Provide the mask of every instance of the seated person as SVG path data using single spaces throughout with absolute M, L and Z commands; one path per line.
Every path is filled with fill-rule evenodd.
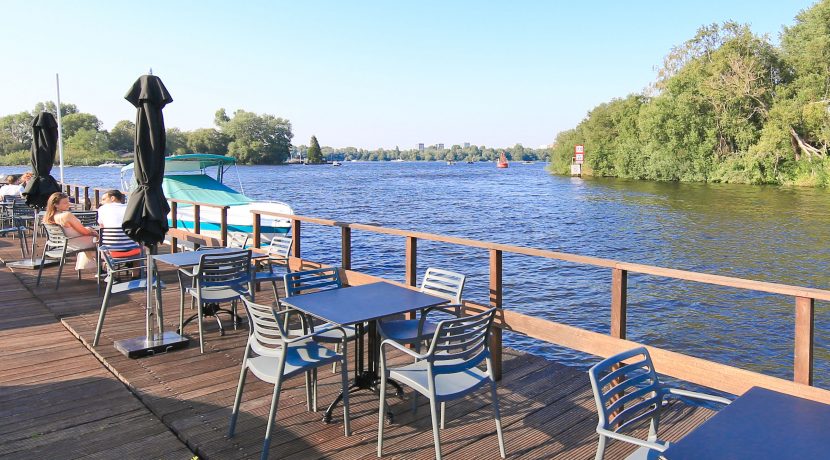
M 18 176 L 12 175 L 8 175 L 5 180 L 7 184 L 0 187 L 0 196 L 9 196 L 20 197 L 22 192 L 23 188 L 22 186 L 18 185 Z
M 89 251 L 84 251 L 77 254 L 75 270 L 79 270 L 95 268 L 96 231 L 83 226 L 78 218 L 69 211 L 70 203 L 68 195 L 60 192 L 55 192 L 48 199 L 43 223 L 60 225 L 64 230 L 66 236 L 69 240 L 67 250 L 92 249 Z
M 125 196 L 121 191 L 113 189 L 104 193 L 101 200 L 101 204 L 98 209 L 98 224 L 103 228 L 121 228 L 124 216 L 126 211 Z

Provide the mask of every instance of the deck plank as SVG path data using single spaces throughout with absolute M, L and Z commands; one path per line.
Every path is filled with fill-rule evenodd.
M 0 301 L 0 348 L 6 365 L 0 371 L 0 417 L 0 447 L 0 456 L 12 458 L 52 457 L 71 458 L 188 458 L 194 453 L 202 459 L 238 459 L 259 457 L 273 387 L 248 376 L 235 437 L 228 439 L 226 431 L 247 335 L 245 326 L 235 330 L 226 322 L 225 336 L 220 336 L 214 322 L 206 322 L 204 355 L 199 353 L 195 322 L 185 328 L 192 341 L 186 350 L 139 359 L 128 359 L 113 348 L 113 341 L 142 335 L 144 326 L 144 294 L 140 292 L 113 297 L 98 347 L 90 347 L 101 301 L 90 275 L 78 280 L 68 268 L 57 292 L 53 287 L 55 268 L 46 268 L 42 287 L 35 287 L 36 272 L 0 270 L 0 285 L 19 308 Z M 596 447 L 596 413 L 588 379 L 584 372 L 514 350 L 504 349 L 504 376 L 498 388 L 508 458 L 593 458 Z M 376 458 L 378 396 L 365 390 L 351 395 L 352 437 L 343 436 L 341 408 L 335 411 L 332 424 L 321 423 L 322 413 L 307 412 L 303 377 L 287 380 L 282 393 L 271 448 L 271 458 L 306 459 L 337 459 Z M 441 432 L 442 452 L 447 459 L 499 458 L 489 391 L 478 394 L 447 404 L 447 428 Z M 434 457 L 428 401 L 421 396 L 416 414 L 411 413 L 411 391 L 402 400 L 390 394 L 388 401 L 396 419 L 385 431 L 384 458 L 422 459 Z M 678 439 L 713 414 L 707 409 L 675 405 L 666 413 L 661 432 L 666 439 Z M 167 287 L 163 292 L 166 330 L 177 328 L 179 299 L 175 272 L 160 266 Z M 324 368 L 319 371 L 318 404 L 322 411 L 340 390 L 339 376 Z M 622 458 L 632 449 L 620 443 L 610 444 L 607 459 Z M 273 302 L 271 288 L 258 291 L 258 302 Z M 32 422 L 11 423 L 30 409 Z M 0 256 L 14 253 L 14 246 L 4 246 L 0 237 Z M 35 427 L 47 427 L 49 433 L 31 433 Z M 391 363 L 407 362 L 404 356 L 394 356 Z M 86 440 L 83 447 L 71 447 L 81 437 Z M 354 348 L 350 347 L 350 366 L 354 365 Z

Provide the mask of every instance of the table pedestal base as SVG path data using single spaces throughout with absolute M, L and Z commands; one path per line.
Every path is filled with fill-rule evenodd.
M 114 345 L 117 350 L 128 357 L 132 358 L 136 358 L 158 354 L 188 347 L 189 339 L 173 332 L 164 332 L 161 336 L 157 336 L 154 340 L 148 340 L 147 337 L 140 337 L 115 341 Z
M 357 375 L 350 387 L 346 390 L 350 394 L 356 391 L 363 390 L 369 390 L 377 394 L 379 392 L 380 376 L 367 372 L 363 372 Z M 332 414 L 337 405 L 342 401 L 343 395 L 342 391 L 329 406 L 326 410 L 323 419 L 326 424 L 331 423 Z M 387 378 L 387 384 L 392 386 L 396 389 L 395 393 L 399 398 L 403 398 L 404 392 L 402 386 L 397 382 Z M 387 420 L 391 423 L 392 419 L 392 415 L 391 411 L 387 411 Z

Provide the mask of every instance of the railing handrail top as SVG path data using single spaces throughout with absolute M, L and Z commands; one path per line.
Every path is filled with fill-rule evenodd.
M 767 282 L 735 277 L 661 267 L 657 266 L 620 261 L 616 260 L 499 243 L 482 241 L 465 238 L 392 228 L 369 224 L 352 223 L 327 219 L 259 210 L 250 210 L 252 214 L 278 217 L 323 225 L 362 230 L 383 234 L 412 237 L 419 239 L 456 244 L 471 247 L 554 259 L 606 268 L 624 270 L 635 273 L 664 277 L 769 293 L 830 301 L 830 290 Z

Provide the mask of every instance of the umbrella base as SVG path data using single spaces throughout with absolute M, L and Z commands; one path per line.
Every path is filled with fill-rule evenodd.
M 6 263 L 7 267 L 21 269 L 35 270 L 39 269 L 42 261 L 38 260 L 25 259 L 18 261 Z M 42 266 L 46 267 L 59 264 L 59 260 L 51 259 L 46 259 Z
M 158 336 L 153 340 L 148 340 L 145 336 L 134 338 L 115 341 L 114 345 L 117 350 L 126 356 L 132 358 L 136 358 L 164 353 L 188 347 L 189 339 L 173 332 L 164 332 L 160 337 Z

